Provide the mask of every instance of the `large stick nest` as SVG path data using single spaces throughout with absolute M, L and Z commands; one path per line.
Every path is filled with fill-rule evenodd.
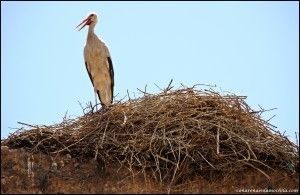
M 223 173 L 243 170 L 247 168 L 256 169 L 268 177 L 265 170 L 283 169 L 293 171 L 299 166 L 298 153 L 298 147 L 283 135 L 275 131 L 273 126 L 261 118 L 261 114 L 265 110 L 254 111 L 245 102 L 246 96 L 228 95 L 223 95 L 211 89 L 207 90 L 198 90 L 194 87 L 171 90 L 170 85 L 158 94 L 151 94 L 144 92 L 142 97 L 113 104 L 109 109 L 94 112 L 92 107 L 82 116 L 75 119 L 65 119 L 62 123 L 51 126 L 34 126 L 29 130 L 20 129 L 1 143 L 13 147 L 28 147 L 35 151 L 41 151 L 50 155 L 68 153 L 74 157 L 89 159 L 93 158 L 105 164 L 117 161 L 131 171 L 135 168 L 145 172 L 150 170 L 158 181 L 163 181 L 167 179 L 172 182 L 194 173 L 200 173 L 209 170 Z

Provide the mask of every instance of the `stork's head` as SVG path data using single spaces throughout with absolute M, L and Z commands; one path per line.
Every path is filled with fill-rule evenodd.
M 79 30 L 79 31 L 84 27 L 87 25 L 91 25 L 95 26 L 95 25 L 97 22 L 97 15 L 94 13 L 90 13 L 92 14 L 88 14 L 90 15 L 80 23 L 76 28 L 78 28 L 81 24 L 82 26 Z

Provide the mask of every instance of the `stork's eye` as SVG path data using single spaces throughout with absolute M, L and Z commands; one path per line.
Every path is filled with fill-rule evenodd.
M 89 15 L 92 17 L 95 15 L 93 14 Z

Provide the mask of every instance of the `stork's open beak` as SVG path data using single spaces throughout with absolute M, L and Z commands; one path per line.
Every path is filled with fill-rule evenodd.
M 84 27 L 87 25 L 89 25 L 91 22 L 90 18 L 87 18 L 81 22 L 76 28 L 77 28 L 84 23 L 84 25 L 77 31 L 79 31 Z

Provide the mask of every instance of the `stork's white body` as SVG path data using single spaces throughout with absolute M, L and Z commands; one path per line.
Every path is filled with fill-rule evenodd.
M 99 39 L 94 32 L 94 29 L 96 22 L 89 24 L 89 29 L 86 44 L 84 50 L 84 57 L 86 68 L 94 88 L 95 93 L 97 94 L 102 105 L 103 106 L 108 107 L 112 102 L 113 98 L 114 78 L 114 74 L 113 67 L 110 54 L 108 49 L 104 42 Z

